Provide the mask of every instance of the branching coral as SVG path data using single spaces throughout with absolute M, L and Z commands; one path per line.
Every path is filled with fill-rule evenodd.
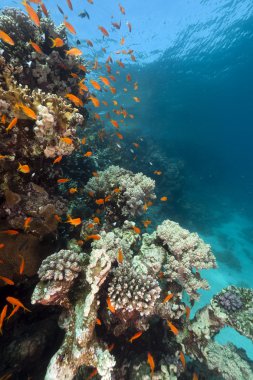
M 102 172 L 98 172 L 98 176 L 90 179 L 86 186 L 85 191 L 94 193 L 96 199 L 109 197 L 108 200 L 106 210 L 106 216 L 108 220 L 115 221 L 137 216 L 143 213 L 145 205 L 148 201 L 152 201 L 155 197 L 154 190 L 155 182 L 142 173 L 135 174 L 128 170 L 126 170 L 117 166 L 111 166 Z

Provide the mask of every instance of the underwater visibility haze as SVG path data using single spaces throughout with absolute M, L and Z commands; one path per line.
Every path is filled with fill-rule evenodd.
M 251 0 L 179 0 L 175 2 L 162 0 L 61 0 L 1 0 L 0 11 L 0 380 L 91 380 L 253 380 L 253 111 L 253 7 Z

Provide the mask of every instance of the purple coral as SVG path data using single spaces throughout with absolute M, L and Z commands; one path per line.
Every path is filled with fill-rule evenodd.
M 239 295 L 239 294 L 236 293 L 231 291 L 226 291 L 226 292 L 219 295 L 218 297 L 218 301 L 219 305 L 223 307 L 225 310 L 229 312 L 239 310 L 243 305 L 243 303 Z

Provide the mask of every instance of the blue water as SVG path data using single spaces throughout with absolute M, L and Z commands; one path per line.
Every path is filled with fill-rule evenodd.
M 219 267 L 216 271 L 206 271 L 205 275 L 211 286 L 211 291 L 203 292 L 201 300 L 195 308 L 203 307 L 217 291 L 230 284 L 252 288 L 253 249 L 253 90 L 253 8 L 251 0 L 218 1 L 210 0 L 179 0 L 175 2 L 160 0 L 129 0 L 124 3 L 127 15 L 123 18 L 118 11 L 118 1 L 106 0 L 94 0 L 94 6 L 85 1 L 73 0 L 75 11 L 71 13 L 64 2 L 59 4 L 77 29 L 79 40 L 92 39 L 95 48 L 89 49 L 83 45 L 84 56 L 89 60 L 96 58 L 103 64 L 107 56 L 119 48 L 120 38 L 125 35 L 128 46 L 135 50 L 137 63 L 127 61 L 125 72 L 130 74 L 139 84 L 137 95 L 142 101 L 138 105 L 120 89 L 115 98 L 136 116 L 128 123 L 133 139 L 142 136 L 152 152 L 162 159 L 176 158 L 183 162 L 181 190 L 169 193 L 168 184 L 158 177 L 157 184 L 159 195 L 170 194 L 169 203 L 156 208 L 153 216 L 159 222 L 165 218 L 172 218 L 191 230 L 199 233 L 204 240 L 212 245 Z M 231 341 L 247 350 L 248 355 L 253 359 L 253 344 L 229 329 L 225 329 L 217 338 L 221 342 Z M 53 19 L 59 23 L 62 19 L 53 0 L 44 2 L 52 12 Z M 102 25 L 110 30 L 110 38 L 105 41 L 102 37 L 97 25 Z M 124 22 L 120 32 L 112 29 L 109 23 L 120 19 Z M 76 15 L 85 8 L 89 12 L 90 20 L 80 18 Z M 155 170 L 147 161 L 143 168 L 144 173 L 150 174 Z M 19 2 L 2 0 L 1 5 L 19 5 Z M 132 34 L 127 33 L 126 20 L 133 24 Z M 117 87 L 119 88 L 125 77 L 120 76 Z M 101 51 L 101 47 L 107 47 L 106 56 Z

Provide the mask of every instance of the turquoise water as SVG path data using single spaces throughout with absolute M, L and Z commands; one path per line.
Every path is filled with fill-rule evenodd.
M 253 9 L 251 1 L 203 1 L 183 0 L 175 2 L 160 0 L 154 1 L 128 0 L 125 5 L 127 14 L 121 31 L 112 29 L 110 23 L 120 18 L 117 1 L 94 0 L 94 6 L 85 1 L 73 0 L 74 12 L 69 11 L 66 4 L 59 4 L 68 15 L 70 22 L 77 28 L 77 37 L 70 37 L 74 43 L 78 40 L 87 60 L 98 59 L 100 64 L 104 64 L 107 57 L 118 49 L 121 36 L 126 36 L 126 46 L 133 49 L 137 63 L 121 58 L 126 65 L 125 73 L 129 73 L 139 86 L 138 92 L 124 93 L 125 75 L 119 75 L 115 99 L 136 117 L 128 121 L 125 142 L 118 141 L 122 146 L 128 142 L 141 141 L 137 162 L 132 162 L 132 153 L 129 146 L 125 167 L 138 169 L 151 176 L 154 170 L 165 170 L 171 158 L 177 166 L 180 174 L 170 181 L 157 177 L 157 192 L 159 196 L 168 195 L 168 203 L 155 206 L 151 216 L 155 226 L 166 218 L 171 218 L 190 230 L 198 232 L 205 241 L 211 244 L 219 266 L 217 270 L 205 272 L 204 277 L 208 279 L 211 287 L 210 292 L 203 292 L 200 302 L 195 305 L 194 311 L 206 304 L 214 294 L 229 285 L 252 287 L 253 252 L 253 94 Z M 221 344 L 230 340 L 235 344 L 246 349 L 249 356 L 253 360 L 253 343 L 229 329 L 224 329 L 217 339 Z M 60 23 L 62 18 L 53 1 L 44 1 L 56 23 Z M 102 25 L 110 30 L 110 38 L 105 41 L 96 25 Z M 102 107 L 97 111 L 89 104 L 88 109 L 103 116 L 114 107 Z M 2 0 L 1 6 L 20 6 L 18 1 Z M 85 9 L 89 13 L 90 19 L 82 19 L 77 15 Z M 94 41 L 94 47 L 87 49 L 85 38 Z M 127 32 L 126 21 L 131 21 L 133 28 L 132 33 Z M 133 102 L 132 96 L 140 96 L 141 104 Z M 108 94 L 104 94 L 103 100 L 111 99 Z M 106 56 L 101 50 L 102 46 L 107 49 Z M 106 74 L 104 68 L 96 74 Z M 89 77 L 97 78 L 92 72 Z

